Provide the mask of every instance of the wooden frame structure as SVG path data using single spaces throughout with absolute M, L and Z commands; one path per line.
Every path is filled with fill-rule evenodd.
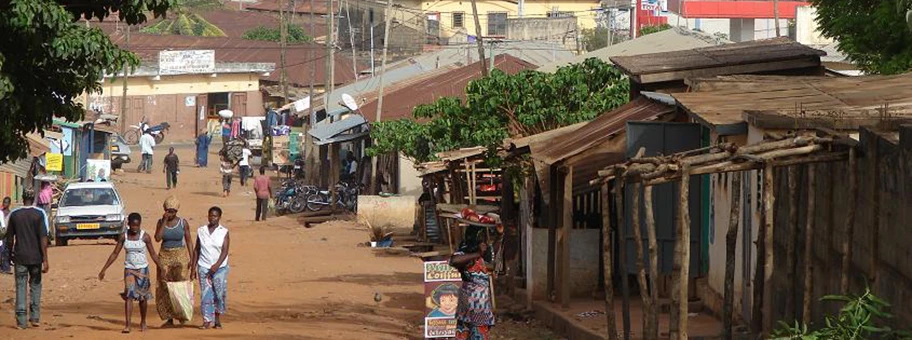
M 680 216 L 676 230 L 677 239 L 675 246 L 673 292 L 672 303 L 671 336 L 675 339 L 687 339 L 688 286 L 690 254 L 688 200 L 690 176 L 757 170 L 763 169 L 763 221 L 757 243 L 758 259 L 762 259 L 763 265 L 757 264 L 754 291 L 755 298 L 752 328 L 757 332 L 762 328 L 767 335 L 773 325 L 771 320 L 772 276 L 774 265 L 773 240 L 774 231 L 774 168 L 825 162 L 835 162 L 847 160 L 853 163 L 855 141 L 843 136 L 831 136 L 819 137 L 813 134 L 786 136 L 769 136 L 772 140 L 741 147 L 728 143 L 667 156 L 643 157 L 644 149 L 626 163 L 611 166 L 599 172 L 600 178 L 593 180 L 593 184 L 603 184 L 603 193 L 607 192 L 608 181 L 615 180 L 616 186 L 633 185 L 636 190 L 644 186 L 648 194 L 651 186 L 664 183 L 678 182 L 680 186 L 679 210 Z M 732 216 L 726 239 L 725 312 L 723 316 L 726 338 L 731 338 L 732 301 L 734 272 L 733 256 L 738 230 L 738 219 Z M 658 329 L 654 321 L 658 313 L 653 296 L 643 296 L 644 304 L 647 308 L 647 327 L 645 337 L 652 340 L 658 337 Z M 643 263 L 637 260 L 639 284 L 642 291 L 648 291 Z M 646 230 L 655 230 L 653 212 L 646 210 Z M 649 259 L 655 269 L 654 235 L 649 235 L 650 252 Z M 809 300 L 809 291 L 805 286 L 804 301 Z M 642 247 L 637 248 L 637 255 L 643 257 Z M 740 207 L 735 203 L 731 209 L 736 212 Z M 635 211 L 631 216 L 638 216 L 640 211 Z M 612 295 L 613 291 L 607 291 L 607 295 Z M 633 209 L 641 208 L 638 203 Z M 638 223 L 633 227 L 639 229 Z

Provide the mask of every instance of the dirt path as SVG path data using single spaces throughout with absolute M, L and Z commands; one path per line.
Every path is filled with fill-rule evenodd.
M 193 230 L 205 223 L 206 209 L 216 204 L 225 210 L 223 221 L 232 234 L 227 315 L 222 330 L 198 330 L 199 314 L 186 328 L 159 329 L 160 321 L 151 302 L 149 309 L 149 331 L 141 336 L 134 326 L 134 337 L 168 338 L 371 339 L 396 339 L 419 338 L 421 334 L 423 296 L 421 264 L 414 258 L 376 255 L 371 249 L 358 245 L 367 240 L 366 232 L 349 222 L 332 222 L 305 229 L 291 217 L 272 217 L 265 223 L 253 223 L 254 213 L 252 187 L 241 188 L 235 177 L 231 198 L 221 198 L 218 165 L 211 155 L 208 169 L 192 167 L 192 149 L 178 149 L 182 164 L 178 189 L 166 191 L 160 162 L 166 152 L 156 153 L 152 174 L 135 174 L 135 164 L 128 164 L 126 173 L 114 177 L 129 212 L 138 211 L 144 216 L 143 230 L 154 233 L 154 223 L 161 215 L 161 204 L 168 195 L 177 194 L 181 201 L 180 215 L 189 220 Z M 16 331 L 13 309 L 13 276 L 0 275 L 0 338 L 9 339 L 123 339 L 123 303 L 117 294 L 123 290 L 120 259 L 110 268 L 105 282 L 98 282 L 96 275 L 113 248 L 113 241 L 73 241 L 70 246 L 49 248 L 50 272 L 44 276 L 42 304 L 42 328 Z M 134 311 L 134 325 L 139 324 L 138 312 Z M 502 334 L 513 333 L 508 327 L 500 330 Z M 373 298 L 378 292 L 382 298 L 379 303 Z

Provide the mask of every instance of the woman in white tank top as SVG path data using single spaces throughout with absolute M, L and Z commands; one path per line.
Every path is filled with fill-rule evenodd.
M 226 311 L 227 277 L 229 271 L 228 262 L 228 256 L 230 241 L 228 229 L 220 224 L 220 219 L 223 211 L 218 207 L 211 207 L 208 212 L 209 224 L 199 227 L 193 262 L 197 263 L 197 268 L 190 276 L 199 278 L 201 301 L 201 310 L 203 317 L 202 329 L 214 328 L 218 329 L 222 328 L 220 318 Z
M 153 299 L 150 291 L 151 283 L 148 266 L 147 253 L 151 256 L 161 275 L 161 266 L 160 261 L 154 249 L 151 237 L 141 229 L 141 216 L 137 213 L 131 213 L 128 217 L 128 223 L 129 229 L 119 238 L 116 246 L 98 276 L 99 280 L 103 280 L 107 269 L 116 259 L 122 249 L 126 249 L 124 277 L 124 291 L 121 295 L 125 301 L 125 327 L 122 333 L 129 333 L 131 329 L 131 319 L 133 300 L 138 300 L 141 311 L 141 321 L 140 328 L 142 332 L 147 329 L 145 316 L 148 305 L 148 300 Z

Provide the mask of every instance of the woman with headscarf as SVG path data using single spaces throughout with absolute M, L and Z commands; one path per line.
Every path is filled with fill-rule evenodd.
M 208 158 L 209 146 L 211 142 L 212 138 L 209 132 L 205 131 L 198 136 L 196 142 L 196 162 L 199 167 L 207 167 L 208 162 Z
M 188 321 L 187 316 L 178 313 L 172 305 L 168 289 L 167 282 L 176 282 L 189 281 L 192 268 L 191 260 L 191 236 L 188 221 L 176 215 L 180 207 L 180 203 L 176 196 L 169 196 L 163 204 L 164 214 L 157 224 L 155 234 L 155 242 L 161 242 L 159 256 L 162 266 L 162 274 L 159 278 L 156 293 L 156 304 L 158 313 L 161 319 L 166 321 L 163 327 L 170 327 L 174 325 L 174 320 L 178 320 L 182 324 Z
M 456 340 L 487 340 L 490 329 L 495 324 L 489 274 L 485 261 L 492 260 L 492 253 L 488 247 L 485 227 L 470 225 L 467 229 L 463 240 L 458 250 L 450 259 L 450 265 L 459 270 L 463 281 L 459 296 L 459 302 L 456 314 L 457 323 Z

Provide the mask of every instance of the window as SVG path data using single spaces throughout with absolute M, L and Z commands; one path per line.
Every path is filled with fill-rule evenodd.
M 571 12 L 567 12 L 553 11 L 547 13 L 547 17 L 550 18 L 564 18 L 573 17 L 575 13 Z
M 455 28 L 464 28 L 464 12 L 456 12 L 452 13 L 452 27 Z
M 488 21 L 487 36 L 506 36 L 506 30 L 507 12 L 488 12 Z

